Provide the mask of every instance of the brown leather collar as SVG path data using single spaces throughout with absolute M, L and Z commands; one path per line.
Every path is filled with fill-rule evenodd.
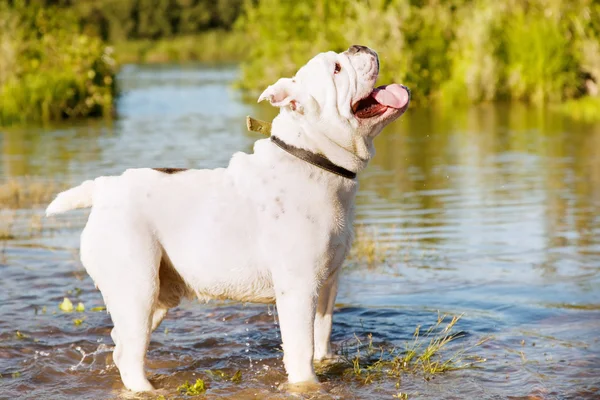
M 321 155 L 287 144 L 279 138 L 272 135 L 270 138 L 273 143 L 288 153 L 302 160 L 322 169 L 342 177 L 349 179 L 355 179 L 357 175 L 356 173 L 348 170 L 335 164 L 325 157 Z

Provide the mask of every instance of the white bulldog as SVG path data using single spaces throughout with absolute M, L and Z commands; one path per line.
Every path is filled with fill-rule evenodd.
M 227 167 L 212 170 L 130 169 L 119 176 L 99 177 L 59 194 L 47 209 L 47 216 L 77 208 L 92 207 L 88 222 L 81 236 L 81 261 L 101 292 L 114 324 L 111 335 L 115 343 L 114 360 L 125 386 L 132 391 L 147 391 L 153 389 L 144 372 L 144 363 L 151 332 L 160 324 L 169 309 L 178 305 L 183 297 L 197 297 L 202 300 L 229 299 L 245 302 L 276 303 L 284 351 L 284 363 L 290 383 L 317 382 L 312 361 L 331 357 L 330 338 L 339 271 L 352 243 L 355 195 L 358 187 L 356 176 L 374 155 L 373 139 L 383 128 L 406 110 L 410 95 L 406 87 L 395 84 L 374 88 L 379 69 L 378 55 L 368 47 L 354 45 L 342 53 L 328 52 L 317 55 L 292 78 L 282 78 L 263 92 L 258 101 L 267 100 L 281 111 L 273 121 L 271 138 L 256 141 L 253 154 L 235 153 Z

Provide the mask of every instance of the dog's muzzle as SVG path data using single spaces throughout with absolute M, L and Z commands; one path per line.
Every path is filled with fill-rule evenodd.
M 359 45 L 353 45 L 343 53 L 349 56 L 353 56 L 357 55 L 366 54 L 371 56 L 375 59 L 377 66 L 377 72 L 379 71 L 380 65 L 378 54 L 373 50 L 365 46 Z

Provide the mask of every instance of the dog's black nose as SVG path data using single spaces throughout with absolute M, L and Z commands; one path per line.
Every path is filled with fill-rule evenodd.
M 368 47 L 360 45 L 353 45 L 345 52 L 350 55 L 355 55 L 361 53 L 365 53 L 369 54 L 375 58 L 376 58 L 378 63 L 379 63 L 379 61 L 377 53 Z
M 359 52 L 363 52 L 369 50 L 368 47 L 360 45 L 352 45 L 348 50 L 349 53 L 353 54 Z
M 353 54 L 361 52 L 366 52 L 373 53 L 373 51 L 367 47 L 366 46 L 358 45 L 353 45 L 348 49 L 348 53 Z

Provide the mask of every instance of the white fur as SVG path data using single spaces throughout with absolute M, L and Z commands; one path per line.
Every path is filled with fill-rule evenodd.
M 92 198 L 93 200 L 94 181 L 86 181 L 77 187 L 76 187 L 60 193 L 57 197 L 46 209 L 46 216 L 49 216 L 62 213 L 73 209 L 82 208 L 87 208 L 93 205 Z
M 169 308 L 175 307 L 184 296 L 195 296 L 203 300 L 224 299 L 277 304 L 284 351 L 284 362 L 290 383 L 316 381 L 312 362 L 331 356 L 330 335 L 339 271 L 351 244 L 357 182 L 317 168 L 285 152 L 267 139 L 256 141 L 253 154 L 235 153 L 227 167 L 211 170 L 190 170 L 169 175 L 152 169 L 129 169 L 120 176 L 100 177 L 62 193 L 48 206 L 47 214 L 56 214 L 73 208 L 93 206 L 81 239 L 81 260 L 101 292 L 114 323 L 112 335 L 116 345 L 114 359 L 126 388 L 136 391 L 153 390 L 144 373 L 144 361 L 151 331 L 159 325 Z M 352 104 L 370 93 L 378 75 L 377 57 L 364 51 L 354 54 L 329 52 L 317 55 L 291 79 L 283 79 L 268 88 L 261 96 L 282 109 L 273 123 L 273 133 L 289 144 L 323 154 L 335 163 L 353 171 L 362 170 L 373 155 L 372 139 L 388 123 L 405 110 L 389 110 L 379 117 L 359 121 L 350 110 Z M 336 61 L 343 67 L 339 74 L 333 74 Z

